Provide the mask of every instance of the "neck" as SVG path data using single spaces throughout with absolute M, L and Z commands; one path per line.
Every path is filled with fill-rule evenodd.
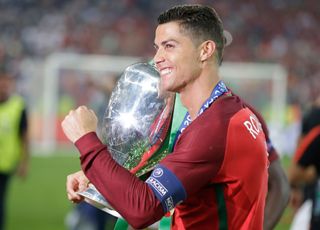
M 195 81 L 188 85 L 179 92 L 182 104 L 186 107 L 190 115 L 192 120 L 194 120 L 197 116 L 200 109 L 203 104 L 210 96 L 214 87 L 219 81 L 220 80 L 218 74 L 213 72 L 207 75 L 199 76 Z

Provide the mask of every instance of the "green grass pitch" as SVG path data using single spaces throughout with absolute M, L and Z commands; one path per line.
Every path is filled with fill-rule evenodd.
M 30 163 L 29 175 L 24 181 L 17 177 L 13 177 L 8 191 L 7 208 L 7 230 L 61 230 L 66 229 L 64 223 L 64 219 L 68 211 L 72 209 L 72 204 L 67 200 L 65 184 L 67 175 L 80 169 L 79 160 L 78 156 L 69 157 L 63 156 L 49 157 L 32 157 Z
M 67 175 L 80 169 L 79 158 L 76 154 L 67 156 L 60 154 L 56 154 L 46 157 L 32 157 L 30 161 L 30 168 L 27 180 L 23 181 L 13 176 L 8 193 L 7 206 L 7 226 L 6 230 L 62 230 L 66 229 L 64 221 L 67 213 L 72 209 L 73 205 L 67 200 L 65 184 Z M 288 207 L 276 229 L 277 230 L 288 230 L 290 226 L 292 215 L 291 211 Z M 285 158 L 283 162 L 286 168 L 289 160 Z

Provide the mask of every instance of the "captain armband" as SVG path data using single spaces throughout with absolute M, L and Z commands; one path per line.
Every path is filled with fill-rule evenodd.
M 156 196 L 161 203 L 165 213 L 172 211 L 176 205 L 180 203 L 186 199 L 186 193 L 184 188 L 182 184 L 176 176 L 168 169 L 161 165 L 159 163 L 153 171 L 151 175 L 146 181 L 146 182 L 153 191 Z

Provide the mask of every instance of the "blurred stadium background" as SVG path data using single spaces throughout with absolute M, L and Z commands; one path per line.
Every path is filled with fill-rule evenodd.
M 78 156 L 74 148 L 67 142 L 61 131 L 60 122 L 69 110 L 83 104 L 90 106 L 100 115 L 104 112 L 109 95 L 97 86 L 110 85 L 126 66 L 132 63 L 151 59 L 154 52 L 153 41 L 157 15 L 162 11 L 176 4 L 197 3 L 212 5 L 222 17 L 225 29 L 232 34 L 233 41 L 225 50 L 221 74 L 237 93 L 253 104 L 264 114 L 270 127 L 272 137 L 283 158 L 286 167 L 294 151 L 300 130 L 301 117 L 319 92 L 320 86 L 320 33 L 318 29 L 320 14 L 320 4 L 315 0 L 246 0 L 233 1 L 227 0 L 150 1 L 146 0 L 90 0 L 0 0 L 0 63 L 9 62 L 11 71 L 18 76 L 17 90 L 26 98 L 29 110 L 32 146 L 32 155 L 29 178 L 24 182 L 14 179 L 10 189 L 8 204 L 8 230 L 41 230 L 54 230 L 65 229 L 64 218 L 72 208 L 65 196 L 65 176 L 79 168 Z M 292 213 L 288 209 L 276 229 L 289 229 Z

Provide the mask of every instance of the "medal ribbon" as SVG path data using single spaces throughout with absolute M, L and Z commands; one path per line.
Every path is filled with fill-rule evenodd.
M 202 114 L 205 110 L 209 108 L 212 103 L 218 98 L 229 91 L 223 81 L 219 81 L 217 85 L 214 88 L 209 98 L 204 102 L 199 111 L 197 115 L 197 117 Z M 189 112 L 187 112 L 184 118 L 176 135 L 176 140 L 175 138 L 174 145 L 184 130 L 190 125 L 192 121 Z

